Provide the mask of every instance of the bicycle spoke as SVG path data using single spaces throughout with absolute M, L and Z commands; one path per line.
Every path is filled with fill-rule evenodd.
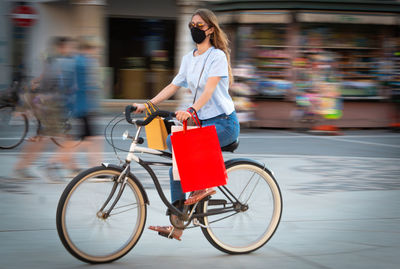
M 253 189 L 248 198 L 244 204 L 247 204 L 249 200 L 252 196 L 256 188 L 260 181 L 258 180 L 256 184 Z
M 240 200 L 240 199 L 242 195 L 247 188 L 250 183 L 251 182 L 253 177 L 254 177 L 255 173 L 253 173 L 253 174 L 250 178 L 240 194 L 238 198 L 239 202 Z
M 136 206 L 128 209 L 123 210 L 119 212 L 113 213 L 111 214 L 110 212 L 110 216 L 112 216 L 120 214 L 128 211 L 133 210 L 139 207 L 138 206 L 136 203 Z M 128 206 L 128 205 L 124 206 L 114 208 L 114 210 L 112 212 L 117 209 Z
M 202 220 L 206 227 L 202 227 L 202 230 L 208 240 L 218 249 L 228 253 L 247 253 L 255 250 L 265 244 L 272 235 L 276 228 L 279 222 L 281 213 L 281 205 L 279 188 L 275 188 L 276 184 L 273 178 L 260 166 L 247 161 L 238 161 L 237 163 L 227 167 L 228 182 L 224 187 L 224 191 L 218 192 L 212 198 L 216 200 L 223 199 L 233 201 L 228 197 L 232 197 L 235 202 L 225 204 L 224 206 L 231 206 L 237 212 L 224 212 L 222 207 L 220 214 L 214 214 L 218 209 L 204 202 L 203 213 L 207 215 Z

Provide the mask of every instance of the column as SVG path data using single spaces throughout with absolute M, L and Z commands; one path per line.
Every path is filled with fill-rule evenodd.
M 104 46 L 105 36 L 105 16 L 104 7 L 107 1 L 101 0 L 94 1 L 92 0 L 74 0 L 70 2 L 75 5 L 75 28 L 75 32 L 77 36 L 85 36 L 83 35 L 92 36 L 96 36 L 102 41 Z M 103 45 L 102 55 L 104 56 L 105 49 Z M 104 60 L 101 65 L 104 66 Z
M 175 73 L 177 73 L 179 69 L 183 56 L 195 47 L 193 40 L 192 40 L 190 32 L 188 28 L 188 24 L 191 20 L 192 16 L 194 12 L 198 7 L 199 1 L 185 0 L 178 0 L 177 3 L 179 11 L 179 16 L 177 22 L 176 52 L 175 53 Z M 182 89 L 181 91 L 178 91 L 176 98 L 181 101 L 181 106 L 186 107 L 185 103 L 191 102 L 191 95 Z
M 194 12 L 198 7 L 199 1 L 185 0 L 178 0 L 177 3 L 179 10 L 179 15 L 177 23 L 177 35 L 176 44 L 175 63 L 177 69 L 179 68 L 182 58 L 188 52 L 195 47 L 188 28 L 188 24 L 191 20 L 191 18 Z
M 74 31 L 76 36 L 93 36 L 98 37 L 102 45 L 102 46 L 99 52 L 99 63 L 101 67 L 101 78 L 103 90 L 102 98 L 109 98 L 112 96 L 111 91 L 111 87 L 110 83 L 112 75 L 109 69 L 105 68 L 106 64 L 107 55 L 106 54 L 107 50 L 106 35 L 105 10 L 106 0 L 71 0 L 71 4 L 75 5 L 74 11 L 75 25 L 75 29 Z

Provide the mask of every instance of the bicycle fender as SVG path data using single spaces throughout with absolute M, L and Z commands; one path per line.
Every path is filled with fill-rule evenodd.
M 149 205 L 149 200 L 146 192 L 142 184 L 136 178 L 130 171 L 129 174 L 129 175 L 131 178 L 137 185 L 140 191 L 143 196 L 144 200 L 147 205 Z M 122 167 L 117 165 L 106 163 L 102 163 L 102 167 L 103 166 L 106 168 L 110 168 L 117 171 L 121 172 L 125 169 Z
M 232 159 L 225 161 L 225 167 L 228 168 L 232 165 L 238 163 L 246 163 L 255 165 L 264 170 L 268 173 L 274 178 L 274 174 L 273 171 L 272 171 L 266 167 L 266 165 L 258 161 L 252 159 L 246 158 L 236 158 Z

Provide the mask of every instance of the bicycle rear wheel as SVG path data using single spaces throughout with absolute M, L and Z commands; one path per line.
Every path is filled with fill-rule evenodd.
M 62 131 L 59 135 L 55 136 L 52 136 L 51 139 L 56 146 L 63 148 L 72 148 L 76 147 L 82 142 L 82 138 L 79 137 L 80 131 L 82 127 L 79 121 L 71 117 L 72 118 L 65 119 L 62 123 L 62 128 L 61 126 Z
M 16 147 L 22 143 L 28 131 L 28 120 L 25 114 L 21 113 L 15 111 L 15 107 L 7 105 L 0 107 L 0 149 L 11 149 Z
M 70 253 L 77 258 L 85 262 L 92 263 L 104 263 L 113 261 L 120 258 L 129 252 L 135 245 L 142 234 L 146 218 L 146 206 L 142 193 L 133 178 L 128 177 L 126 186 L 123 190 L 122 195 L 111 212 L 109 216 L 104 215 L 116 197 L 122 183 L 117 183 L 117 179 L 121 173 L 119 169 L 107 168 L 100 166 L 84 171 L 74 178 L 68 185 L 64 191 L 60 199 L 57 210 L 57 228 L 59 236 L 63 244 Z M 108 199 L 112 193 L 114 194 L 111 199 Z
M 261 247 L 272 237 L 278 226 L 280 221 L 282 210 L 282 200 L 279 187 L 271 173 L 260 164 L 250 160 L 227 161 L 226 166 L 228 178 L 225 186 L 219 188 L 216 194 L 212 196 L 212 200 L 205 201 L 199 209 L 204 213 L 210 212 L 224 208 L 234 207 L 234 210 L 221 214 L 207 216 L 203 218 L 202 222 L 206 228 L 202 228 L 203 233 L 207 239 L 213 246 L 222 251 L 231 254 L 242 254 L 251 252 Z

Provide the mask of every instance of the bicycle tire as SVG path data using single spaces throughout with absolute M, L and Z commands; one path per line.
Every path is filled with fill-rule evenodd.
M 203 217 L 200 221 L 205 226 L 201 228 L 207 240 L 216 248 L 223 252 L 230 254 L 244 254 L 252 252 L 262 247 L 268 242 L 275 232 L 280 222 L 283 207 L 281 191 L 272 173 L 261 164 L 252 160 L 244 159 L 237 159 L 226 162 L 226 167 L 228 178 L 225 187 L 231 192 L 248 208 L 228 213 Z M 227 202 L 225 205 L 213 205 L 210 201 L 204 201 L 200 206 L 200 212 L 206 213 L 211 210 L 229 206 L 233 204 L 221 191 L 217 191 L 217 194 L 211 197 L 216 200 L 221 199 Z M 242 177 L 247 175 L 251 175 L 249 181 Z
M 80 145 L 82 141 L 82 139 L 75 140 L 62 138 L 63 137 L 52 137 L 50 138 L 55 145 L 62 148 L 74 148 Z M 68 147 L 66 141 L 70 141 L 70 143 L 68 143 Z
M 29 126 L 28 119 L 26 115 L 22 113 L 14 113 L 16 107 L 9 105 L 5 105 L 0 107 L 0 119 L 1 129 L 0 127 L 2 137 L 0 143 L 0 149 L 12 149 L 20 145 L 24 140 L 27 134 Z M 14 136 L 12 138 L 6 136 Z
M 71 118 L 63 119 L 62 125 L 63 123 L 62 132 L 57 136 L 53 136 L 50 138 L 55 145 L 62 148 L 74 148 L 80 145 L 83 139 L 79 136 L 78 135 L 80 131 L 80 126 L 76 119 L 74 119 L 70 117 Z
M 136 245 L 142 234 L 146 220 L 147 212 L 146 205 L 143 194 L 136 183 L 137 179 L 131 173 L 127 178 L 127 183 L 121 197 L 108 218 L 104 219 L 99 216 L 99 210 L 108 196 L 115 182 L 122 171 L 118 168 L 98 166 L 87 170 L 80 173 L 68 184 L 60 198 L 57 209 L 56 220 L 58 235 L 64 246 L 73 256 L 82 261 L 93 264 L 100 263 L 106 263 L 114 261 L 124 256 Z M 116 226 L 105 233 L 104 230 L 110 228 L 114 223 Z M 125 208 L 129 206 L 134 206 L 133 211 Z M 102 230 L 95 236 L 92 235 L 100 229 Z M 129 211 L 128 215 L 120 216 L 120 215 Z M 122 208 L 121 212 L 115 211 Z M 124 231 L 125 227 L 129 230 Z

